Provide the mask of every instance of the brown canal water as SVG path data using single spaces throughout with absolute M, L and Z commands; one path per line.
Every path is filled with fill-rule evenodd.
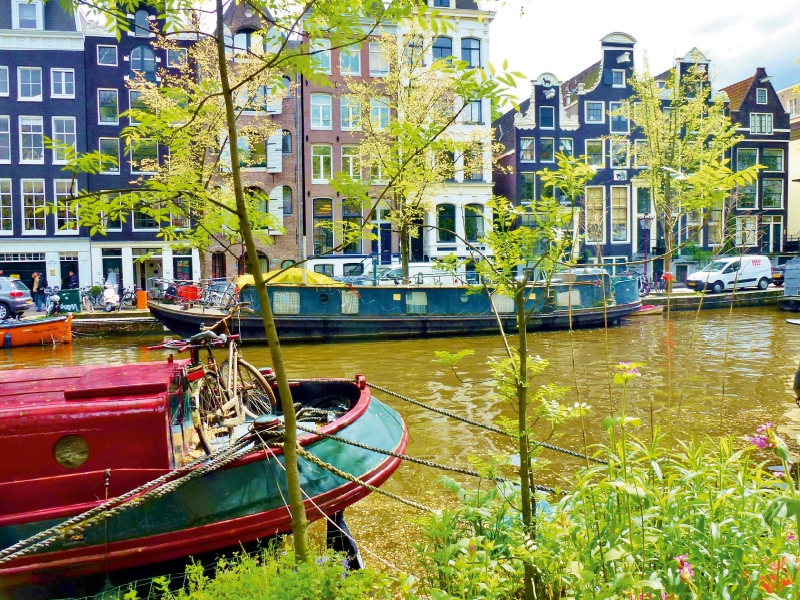
M 553 383 L 570 388 L 564 402 L 586 402 L 593 408 L 587 422 L 590 443 L 605 440 L 601 422 L 621 400 L 621 388 L 608 384 L 619 361 L 643 362 L 642 376 L 630 385 L 628 398 L 629 412 L 641 417 L 643 425 L 638 434 L 648 436 L 651 421 L 677 439 L 706 435 L 744 435 L 765 421 L 780 422 L 785 412 L 794 406 L 793 377 L 800 358 L 800 327 L 785 323 L 788 314 L 772 307 L 686 313 L 636 317 L 612 329 L 530 333 L 529 352 L 547 359 L 551 366 L 535 383 Z M 505 357 L 500 336 L 469 337 L 373 341 L 284 346 L 284 352 L 290 374 L 299 377 L 352 377 L 358 372 L 381 386 L 478 421 L 493 423 L 500 415 L 517 418 L 512 407 L 492 394 L 487 361 Z M 507 450 L 507 441 L 499 436 L 382 394 L 374 394 L 402 414 L 410 430 L 409 455 L 468 468 L 468 457 Z M 167 353 L 145 349 L 165 338 L 163 334 L 137 339 L 130 337 L 78 338 L 72 346 L 19 348 L 0 353 L 0 366 L 7 368 L 114 363 L 163 359 Z M 369 499 L 348 510 L 350 526 L 365 546 L 383 549 L 408 541 L 400 524 L 409 513 L 390 502 Z M 435 507 L 442 497 L 435 481 L 441 474 L 427 467 L 405 464 L 384 488 Z M 550 467 L 540 482 L 568 486 L 568 476 L 582 462 L 571 457 L 547 451 Z M 456 351 L 474 349 L 457 367 L 459 377 L 434 361 L 436 350 Z M 554 443 L 580 451 L 583 440 L 577 422 L 565 425 Z M 258 366 L 270 365 L 269 352 L 265 346 L 244 345 L 245 359 Z M 392 541 L 392 532 L 402 539 Z

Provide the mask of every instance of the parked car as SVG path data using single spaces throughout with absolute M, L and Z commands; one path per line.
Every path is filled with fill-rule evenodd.
M 785 277 L 785 270 L 786 266 L 785 263 L 780 265 L 776 265 L 772 267 L 772 281 L 774 285 L 779 286 L 783 286 Z
M 692 289 L 703 291 L 710 289 L 715 293 L 734 288 L 738 289 L 753 287 L 763 290 L 767 288 L 772 280 L 772 268 L 769 259 L 764 256 L 754 255 L 719 259 L 714 261 L 702 269 L 688 276 L 687 281 L 687 286 Z
M 0 319 L 6 319 L 22 315 L 25 311 L 33 306 L 33 301 L 30 290 L 24 283 L 19 280 L 8 277 L 0 277 Z

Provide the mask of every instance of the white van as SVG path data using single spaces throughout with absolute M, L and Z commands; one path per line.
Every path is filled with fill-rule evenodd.
M 766 256 L 753 255 L 740 257 L 717 259 L 699 271 L 687 276 L 687 286 L 692 289 L 703 291 L 709 289 L 716 293 L 726 290 L 738 289 L 753 287 L 764 290 L 768 287 L 772 279 L 771 263 Z

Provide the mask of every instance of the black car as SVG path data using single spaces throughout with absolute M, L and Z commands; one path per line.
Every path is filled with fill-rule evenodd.
M 783 286 L 784 282 L 785 270 L 785 263 L 780 265 L 776 265 L 772 267 L 772 281 L 774 285 L 779 286 Z

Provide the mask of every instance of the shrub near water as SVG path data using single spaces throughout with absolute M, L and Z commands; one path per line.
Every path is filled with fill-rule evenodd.
M 432 598 L 513 598 L 522 597 L 521 564 L 523 557 L 536 565 L 537 598 L 622 599 L 626 600 L 798 598 L 800 587 L 798 568 L 800 497 L 794 487 L 764 469 L 754 453 L 765 449 L 774 451 L 788 473 L 788 450 L 769 424 L 764 425 L 737 450 L 731 438 L 679 444 L 677 450 L 666 450 L 662 434 L 655 430 L 646 442 L 630 435 L 639 425 L 638 420 L 627 415 L 623 400 L 621 414 L 604 420 L 610 443 L 602 448 L 609 464 L 583 468 L 576 476 L 573 490 L 556 504 L 553 511 L 538 510 L 534 532 L 525 532 L 517 513 L 519 494 L 468 492 L 450 480 L 446 485 L 461 495 L 462 507 L 425 519 L 426 542 L 420 547 L 426 585 Z M 622 364 L 615 378 L 627 397 L 628 383 L 638 375 L 638 365 Z

